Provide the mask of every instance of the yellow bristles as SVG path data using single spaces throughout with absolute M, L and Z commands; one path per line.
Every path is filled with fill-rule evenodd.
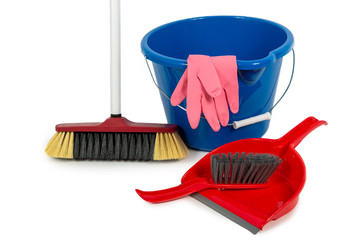
M 45 150 L 46 153 L 50 156 L 55 158 L 72 159 L 73 157 L 73 149 L 74 133 L 72 132 L 56 132 L 56 134 L 52 137 L 47 146 Z
M 154 160 L 167 160 L 171 159 L 172 160 L 181 159 L 186 157 L 188 153 L 188 149 L 181 138 L 177 131 L 173 133 L 157 133 L 156 138 L 154 150 Z

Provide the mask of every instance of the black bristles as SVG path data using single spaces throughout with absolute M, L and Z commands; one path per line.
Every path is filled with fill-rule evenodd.
M 94 145 L 93 152 L 91 158 L 88 159 L 99 159 L 100 157 L 100 151 L 101 147 L 100 142 L 100 133 L 95 133 L 94 136 Z M 75 156 L 74 158 L 76 159 Z
M 236 184 L 240 184 L 238 183 L 242 182 L 243 176 L 246 174 L 244 174 L 247 168 L 247 163 L 245 162 L 246 158 L 246 153 L 242 153 L 239 161 L 238 172 L 236 178 Z
M 149 152 L 149 146 L 150 148 L 149 141 L 147 134 L 142 134 L 143 145 L 142 143 L 142 145 L 143 149 L 141 153 L 141 160 L 145 161 L 146 160 L 151 160 L 148 157 L 147 153 Z
M 73 158 L 75 159 L 79 159 L 80 143 L 80 134 L 74 134 L 73 152 Z
M 254 176 L 253 181 L 254 184 L 258 184 L 259 182 L 259 178 L 260 180 L 261 176 L 263 176 L 264 171 L 266 170 L 269 165 L 268 163 L 267 165 L 268 159 L 268 155 L 270 154 L 264 154 L 263 160 L 262 158 L 261 161 L 261 165 L 259 165 L 259 169 L 258 170 Z
M 273 155 L 271 159 L 272 164 L 270 165 L 268 170 L 264 176 L 261 180 L 261 184 L 262 183 L 266 182 L 269 177 L 270 177 L 280 164 L 282 161 L 283 160 L 278 157 Z
M 121 153 L 121 134 L 119 133 L 115 133 L 114 140 L 115 138 L 115 145 L 114 143 L 115 150 L 114 155 L 114 159 L 120 159 Z
M 114 134 L 108 133 L 107 136 L 107 148 L 108 146 L 107 153 L 107 159 L 112 160 L 116 159 L 115 158 L 114 140 Z
M 135 156 L 136 142 L 135 134 L 129 134 L 129 138 L 128 139 L 129 143 L 128 158 L 130 160 L 135 160 Z
M 100 147 L 101 145 L 100 154 L 100 159 L 107 159 L 107 135 L 106 133 L 102 133 L 101 136 L 101 142 Z M 87 144 L 86 140 L 85 142 L 84 140 L 83 144 Z
M 154 149 L 156 136 L 156 133 L 137 133 L 133 134 L 125 133 L 98 133 L 74 132 L 74 141 L 73 158 L 79 160 L 135 160 L 146 161 L 153 160 Z
M 91 159 L 93 154 L 94 144 L 94 136 L 92 134 L 88 134 L 88 139 L 87 139 L 88 141 L 86 154 L 87 158 L 90 158 Z
M 156 138 L 156 134 L 145 134 L 148 136 L 149 142 L 149 151 L 147 155 L 148 155 L 148 159 L 151 160 L 152 160 L 154 154 L 155 144 Z
M 142 142 L 143 140 L 140 133 L 135 135 L 136 139 L 135 142 L 136 140 L 135 150 L 134 159 L 140 159 L 141 161 L 142 157 L 142 152 L 143 148 L 142 150 L 143 145 L 142 147 L 143 142 Z
M 82 133 L 80 136 L 80 146 L 79 155 L 79 159 L 85 159 L 86 157 L 86 152 L 87 146 L 86 141 L 87 143 L 87 138 L 86 133 Z
M 121 146 L 120 159 L 128 159 L 128 134 L 124 133 L 122 134 L 121 135 Z
M 250 175 L 253 171 L 255 166 L 253 153 L 249 153 L 246 158 L 245 164 L 245 168 L 242 177 L 243 175 L 241 182 L 242 184 L 249 183 L 248 179 Z
M 229 155 L 222 154 L 225 156 L 223 157 L 224 159 L 225 164 L 224 169 L 225 167 L 224 172 L 224 182 L 226 185 L 229 181 L 231 166 L 231 153 L 227 154 Z
M 218 154 L 211 155 L 211 169 L 213 180 L 216 184 L 218 182 L 218 178 L 219 174 L 218 175 L 219 170 L 219 166 L 220 156 L 219 154 Z
M 233 184 L 235 180 L 235 178 L 238 173 L 240 161 L 239 157 L 239 153 L 235 153 L 235 155 L 234 153 L 231 160 L 232 162 L 231 172 L 230 183 Z
M 223 175 L 225 170 L 225 166 L 226 156 L 223 152 L 220 156 L 221 156 L 220 159 L 219 163 L 218 176 L 218 181 L 221 185 L 223 182 Z
M 211 170 L 214 183 L 225 184 L 229 183 L 232 184 L 258 184 L 265 183 L 268 179 L 275 171 L 282 161 L 279 157 L 269 154 L 255 154 L 251 153 L 247 154 L 243 152 L 242 154 L 236 153 L 232 154 L 230 153 L 226 155 L 225 153 L 211 155 Z

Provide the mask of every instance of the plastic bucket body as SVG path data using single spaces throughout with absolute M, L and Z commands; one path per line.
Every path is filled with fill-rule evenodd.
M 178 83 L 187 66 L 187 59 L 190 54 L 200 54 L 212 56 L 235 55 L 237 59 L 239 86 L 239 111 L 235 114 L 230 113 L 230 123 L 268 112 L 272 108 L 283 57 L 292 49 L 294 41 L 291 32 L 280 24 L 265 20 L 256 18 L 232 16 L 209 16 L 182 20 L 166 24 L 154 29 L 145 35 L 141 43 L 142 53 L 152 62 L 159 87 L 170 97 Z M 186 144 L 190 147 L 207 151 L 212 150 L 226 143 L 241 139 L 263 137 L 269 126 L 269 120 L 236 129 L 231 126 L 221 127 L 220 132 L 214 132 L 207 122 L 205 118 L 201 118 L 198 128 L 193 130 L 189 124 L 186 113 L 183 109 L 171 105 L 169 99 L 160 94 L 168 122 L 176 124 L 181 128 L 180 132 Z M 186 109 L 186 100 L 180 105 Z

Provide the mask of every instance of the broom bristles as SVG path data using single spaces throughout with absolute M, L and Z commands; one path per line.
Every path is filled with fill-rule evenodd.
M 188 153 L 188 149 L 182 140 L 178 132 L 173 132 L 175 133 L 157 133 L 156 138 L 154 150 L 154 160 L 180 159 L 186 157 Z
M 74 136 L 73 132 L 56 132 L 56 134 L 52 137 L 47 146 L 45 150 L 45 151 L 48 155 L 56 158 L 71 159 L 73 156 L 73 136 Z
M 172 133 L 148 133 L 101 133 L 89 132 L 85 133 L 63 132 L 56 132 L 49 142 L 45 150 L 46 153 L 51 157 L 64 159 L 115 160 L 173 160 L 182 159 L 186 157 L 188 153 L 188 149 L 178 133 L 176 131 Z

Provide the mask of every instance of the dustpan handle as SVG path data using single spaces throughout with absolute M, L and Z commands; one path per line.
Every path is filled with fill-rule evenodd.
M 178 199 L 206 189 L 214 188 L 225 189 L 258 189 L 268 187 L 270 183 L 258 184 L 218 184 L 210 183 L 207 178 L 194 178 L 194 179 L 184 182 L 180 185 L 174 187 L 161 190 L 153 191 L 144 191 L 136 189 L 137 194 L 146 201 L 153 203 L 158 203 L 170 201 Z
M 120 0 L 110 0 L 110 94 L 111 116 L 121 116 L 121 65 L 120 42 Z
M 322 120 L 321 121 L 317 119 L 314 117 L 309 117 L 296 126 L 286 134 L 282 137 L 279 139 L 280 143 L 280 145 L 284 147 L 289 146 L 293 147 L 291 148 L 296 148 L 296 147 L 307 135 L 318 127 L 322 125 L 327 125 L 327 122 Z
M 183 197 L 188 196 L 201 190 L 206 189 L 209 184 L 207 180 L 208 179 L 200 178 L 196 178 L 186 182 L 185 182 L 180 185 L 174 187 L 161 190 L 153 191 L 144 191 L 137 189 L 136 190 L 136 191 L 140 197 L 146 201 L 153 203 L 160 203 L 174 200 L 179 199 Z

